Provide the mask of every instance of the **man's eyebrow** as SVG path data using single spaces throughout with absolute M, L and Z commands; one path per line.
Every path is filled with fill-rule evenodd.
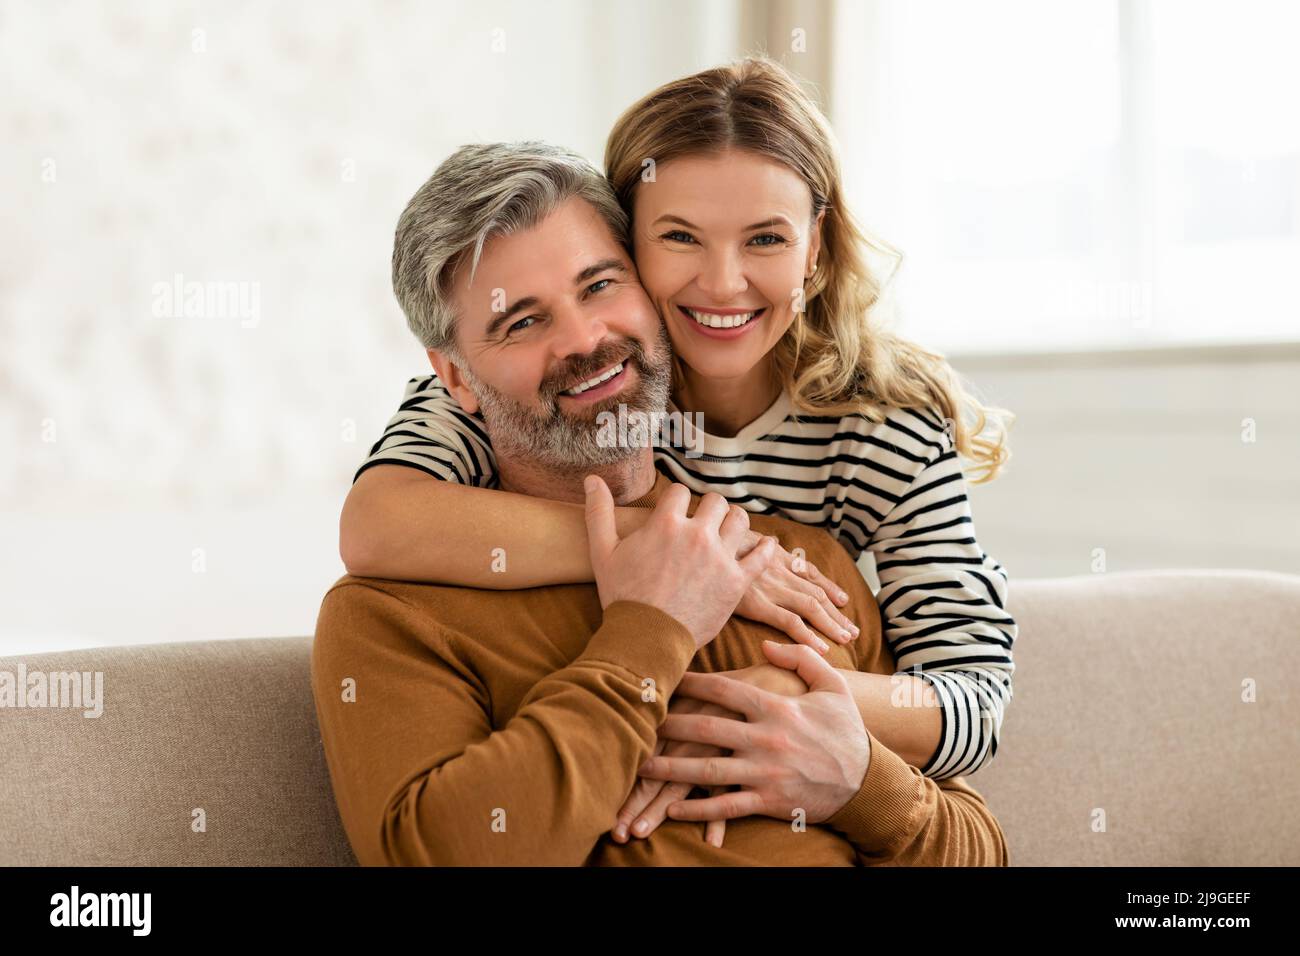
M 742 231 L 747 232 L 774 226 L 785 226 L 789 228 L 795 228 L 789 219 L 783 215 L 777 214 L 746 227 Z M 678 216 L 669 214 L 659 217 L 653 225 L 666 222 L 675 223 L 693 229 L 700 228 Z
M 578 273 L 574 280 L 575 285 L 581 284 L 603 272 L 610 271 L 615 271 L 626 274 L 628 270 L 623 262 L 615 258 L 607 258 L 588 266 Z
M 515 302 L 504 312 L 494 314 L 484 333 L 484 338 L 491 338 L 496 335 L 501 326 L 521 311 L 536 307 L 540 300 L 535 296 L 529 296 Z M 616 258 L 609 258 L 599 261 L 581 270 L 574 279 L 574 285 L 581 284 L 593 277 L 607 271 L 616 271 L 626 275 L 628 270 L 624 262 Z
M 515 302 L 505 312 L 495 314 L 485 330 L 485 338 L 492 338 L 501 326 L 519 312 L 534 307 L 540 303 L 536 296 L 529 296 Z

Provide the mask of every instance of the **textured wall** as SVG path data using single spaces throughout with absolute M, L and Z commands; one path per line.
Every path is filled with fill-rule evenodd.
M 738 6 L 731 0 L 702 7 L 683 0 L 646 5 L 563 0 L 549 3 L 0 3 L 0 172 L 4 229 L 0 236 L 0 502 L 4 518 L 0 650 L 193 637 L 308 633 L 325 586 L 342 570 L 335 549 L 338 510 L 353 471 L 396 407 L 406 379 L 428 365 L 391 295 L 388 268 L 393 228 L 404 203 L 447 152 L 468 141 L 547 137 L 599 161 L 606 132 L 619 112 L 655 84 L 738 54 Z M 162 295 L 181 276 L 179 304 Z M 203 294 L 187 309 L 186 283 Z
M 406 373 L 426 366 L 392 299 L 387 278 L 393 226 L 405 200 L 446 153 L 463 141 L 544 137 L 571 145 L 598 160 L 605 132 L 618 111 L 655 83 L 726 55 L 684 3 L 659 4 L 652 14 L 595 4 L 9 3 L 0 8 L 0 116 L 6 229 L 0 240 L 0 363 L 3 433 L 12 452 L 0 458 L 0 492 L 10 502 L 63 501 L 70 487 L 101 500 L 247 501 L 290 484 L 337 482 L 361 452 L 346 440 L 346 420 L 357 422 L 364 442 L 393 407 Z M 207 309 L 171 309 L 155 287 L 200 282 Z M 611 43 L 617 35 L 636 35 L 643 46 L 614 60 Z M 206 303 L 230 283 L 241 298 Z

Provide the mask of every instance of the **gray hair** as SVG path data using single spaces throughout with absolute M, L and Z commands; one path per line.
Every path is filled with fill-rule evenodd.
M 627 248 L 628 220 L 605 177 L 578 153 L 539 141 L 464 145 L 447 158 L 409 201 L 398 221 L 392 259 L 392 287 L 412 331 L 427 349 L 437 349 L 455 356 L 455 315 L 448 292 L 453 276 L 468 254 L 471 281 L 488 239 L 532 228 L 569 198 L 581 198 L 590 203 L 608 224 L 615 239 Z

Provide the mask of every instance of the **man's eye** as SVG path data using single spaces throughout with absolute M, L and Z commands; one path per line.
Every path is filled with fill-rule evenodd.
M 603 290 L 614 281 L 611 279 L 602 279 L 594 283 L 587 289 L 588 293 L 597 293 Z
M 523 325 L 523 323 L 536 321 L 536 317 L 532 316 L 529 316 L 512 323 L 507 330 L 507 336 L 528 327 Z
M 763 234 L 755 237 L 750 241 L 761 246 L 769 246 L 786 243 L 785 237 L 774 234 Z M 759 240 L 772 240 L 765 242 Z
M 679 230 L 673 230 L 663 234 L 661 238 L 669 241 L 686 243 L 693 242 L 693 237 L 686 233 Z

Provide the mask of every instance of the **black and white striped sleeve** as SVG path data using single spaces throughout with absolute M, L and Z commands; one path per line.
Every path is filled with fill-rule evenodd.
M 1012 646 L 1019 628 L 1007 608 L 1008 573 L 977 544 L 965 479 L 957 453 L 934 411 L 890 410 L 885 428 L 875 430 L 892 450 L 877 449 L 877 464 L 894 477 L 876 473 L 876 495 L 858 503 L 865 508 L 859 519 L 873 528 L 869 541 L 881 587 L 878 596 L 884 635 L 895 658 L 898 673 L 911 672 L 933 685 L 940 701 L 943 727 L 940 745 L 921 773 L 935 780 L 974 773 L 996 755 L 1003 715 L 1012 695 Z M 850 494 L 845 506 L 852 509 L 857 496 Z
M 482 487 L 496 487 L 497 477 L 495 459 L 483 420 L 479 415 L 466 412 L 435 375 L 412 378 L 408 383 L 399 409 L 354 475 L 354 483 L 367 468 L 382 464 L 395 464 L 416 468 L 436 478 Z

